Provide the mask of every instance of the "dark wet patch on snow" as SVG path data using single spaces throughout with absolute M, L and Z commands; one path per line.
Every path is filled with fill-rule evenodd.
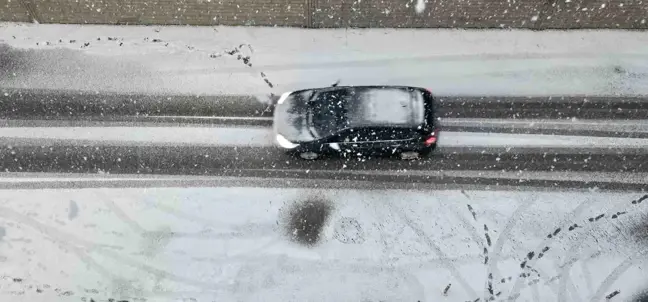
M 642 292 L 632 297 L 629 301 L 632 302 L 648 302 L 648 289 L 647 289 Z
M 323 230 L 329 219 L 334 208 L 331 202 L 323 198 L 317 197 L 310 197 L 292 204 L 287 212 L 285 227 L 285 233 L 290 240 L 304 246 L 311 247 L 317 245 L 320 241 Z
M 648 215 L 644 214 L 639 222 L 629 228 L 629 233 L 641 244 L 645 247 L 648 247 Z M 632 204 L 636 204 L 636 199 Z M 643 196 L 648 198 L 648 195 Z M 615 215 L 618 217 L 619 215 Z
M 78 207 L 75 201 L 71 200 L 69 205 L 68 214 L 68 219 L 71 220 L 72 220 L 78 216 Z

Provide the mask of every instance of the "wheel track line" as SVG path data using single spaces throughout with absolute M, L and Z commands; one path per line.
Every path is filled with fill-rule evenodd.
M 521 217 L 521 215 L 533 206 L 539 199 L 538 193 L 533 193 L 534 197 L 532 201 L 523 203 L 517 206 L 514 212 L 509 219 L 506 224 L 503 230 L 499 235 L 490 253 L 491 261 L 487 267 L 487 276 L 493 273 L 495 281 L 503 277 L 497 265 L 500 259 L 500 255 L 503 247 L 505 243 L 509 238 L 511 236 L 511 232 L 518 222 L 516 218 Z
M 596 302 L 600 301 L 613 284 L 615 282 L 631 267 L 632 267 L 639 263 L 646 263 L 646 257 L 648 254 L 648 249 L 645 249 L 634 254 L 629 257 L 615 268 L 604 280 L 593 295 L 591 299 L 592 302 Z
M 159 276 L 169 280 L 193 286 L 208 291 L 221 291 L 217 283 L 225 283 L 225 281 L 217 282 L 206 282 L 176 275 L 172 273 L 149 266 L 127 258 L 109 250 L 97 248 L 97 244 L 85 241 L 48 226 L 27 216 L 21 214 L 3 206 L 0 206 L 0 216 L 20 223 L 28 226 L 38 231 L 42 234 L 54 240 L 59 243 L 65 244 L 69 241 L 75 242 L 79 246 L 89 249 L 117 261 L 155 276 Z
M 560 228 L 565 225 L 572 221 L 576 217 L 580 215 L 580 214 L 594 201 L 590 199 L 582 202 L 573 210 L 569 213 L 565 215 L 561 222 L 559 223 L 557 227 Z M 516 300 L 519 296 L 520 292 L 522 288 L 522 283 L 524 278 L 517 276 L 513 287 L 510 291 L 509 300 Z M 549 247 L 557 238 L 555 235 L 550 238 L 546 238 L 539 244 L 533 249 L 530 251 L 540 251 L 544 247 Z M 533 259 L 527 262 L 528 266 L 535 267 L 535 263 L 541 258 L 535 256 Z M 526 267 L 521 270 L 526 270 Z
M 469 296 L 475 297 L 477 294 L 467 281 L 466 281 L 458 270 L 451 261 L 448 260 L 448 256 L 441 250 L 439 246 L 434 243 L 425 233 L 422 228 L 409 218 L 403 209 L 393 207 L 394 212 L 405 222 L 407 226 L 411 228 L 419 238 L 423 239 L 426 244 L 436 253 L 439 258 L 444 260 L 443 264 L 447 270 L 448 269 L 453 277 L 459 282 Z
M 11 220 L 30 227 L 42 235 L 50 238 L 57 244 L 70 250 L 83 262 L 93 269 L 102 276 L 107 276 L 111 279 L 118 279 L 119 277 L 93 259 L 87 252 L 98 249 L 99 246 L 93 243 L 87 242 L 72 235 L 61 233 L 62 236 L 55 235 L 56 230 L 39 222 L 32 218 L 21 214 L 1 205 L 0 207 L 0 216 L 7 220 Z M 79 248 L 79 246 L 84 247 L 86 250 Z
M 558 275 L 560 279 L 559 286 L 559 302 L 565 302 L 569 301 L 566 297 L 566 289 L 569 284 L 572 292 L 575 287 L 568 277 L 570 270 L 579 259 L 576 254 L 577 251 L 585 241 L 586 237 L 592 229 L 597 221 L 594 221 L 578 228 L 579 229 L 576 240 L 570 241 L 570 247 L 566 255 L 567 256 L 565 262 L 562 266 L 560 275 Z M 631 209 L 624 201 L 619 204 L 603 212 L 605 213 L 616 213 Z M 585 277 L 588 278 L 587 282 L 591 285 L 590 275 Z M 581 264 L 585 266 L 585 263 Z M 607 216 L 605 219 L 608 220 Z
M 110 210 L 112 211 L 115 216 L 129 227 L 129 228 L 140 236 L 145 235 L 148 231 L 145 229 L 133 219 L 130 218 L 121 208 L 116 205 L 114 201 L 109 198 L 101 192 L 95 192 L 101 200 L 103 200 L 104 205 Z

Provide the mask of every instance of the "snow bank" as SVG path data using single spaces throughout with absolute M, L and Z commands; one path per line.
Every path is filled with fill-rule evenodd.
M 442 95 L 547 95 L 570 94 L 617 95 L 646 94 L 648 90 L 648 33 L 624 31 L 553 31 L 537 32 L 518 30 L 484 30 L 340 29 L 313 30 L 292 28 L 103 26 L 97 25 L 41 25 L 5 23 L 0 26 L 0 38 L 12 48 L 2 48 L 4 65 L 10 66 L 4 75 L 0 74 L 0 86 L 7 87 L 58 88 L 97 91 L 159 92 L 197 94 L 261 94 L 314 86 L 327 86 L 339 79 L 345 84 L 398 84 L 428 87 Z
M 238 188 L 150 188 L 143 189 L 15 190 L 3 190 L 0 202 L 0 298 L 7 301 L 78 301 L 81 296 L 97 301 L 142 298 L 158 301 L 377 301 L 472 301 L 496 296 L 500 300 L 518 296 L 523 301 L 601 301 L 606 296 L 615 296 L 613 301 L 625 301 L 646 289 L 648 275 L 645 271 L 646 239 L 636 231 L 646 227 L 647 198 L 639 194 L 617 193 L 459 191 L 429 191 L 425 192 Z M 301 245 L 295 238 L 316 238 L 315 244 Z M 310 196 L 318 199 L 310 204 L 299 203 Z M 297 231 L 286 226 L 294 225 L 303 227 Z

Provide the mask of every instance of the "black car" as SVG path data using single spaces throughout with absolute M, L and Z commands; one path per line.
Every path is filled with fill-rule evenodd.
M 305 159 L 313 160 L 325 154 L 340 153 L 347 155 L 363 155 L 381 153 L 399 154 L 403 159 L 417 158 L 421 155 L 427 155 L 435 149 L 437 142 L 437 133 L 435 117 L 435 99 L 430 91 L 423 88 L 404 86 L 338 86 L 322 88 L 308 89 L 284 93 L 277 102 L 274 112 L 273 124 L 275 141 L 278 146 Z

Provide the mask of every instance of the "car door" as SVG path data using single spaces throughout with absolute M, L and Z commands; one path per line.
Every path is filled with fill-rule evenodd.
M 366 136 L 361 129 L 345 129 L 330 139 L 327 144 L 330 148 L 339 152 L 348 153 L 352 153 L 367 149 L 366 142 Z
M 409 149 L 413 145 L 415 145 L 419 136 L 415 129 L 396 127 L 388 127 L 384 128 L 374 129 L 370 135 L 370 139 L 372 140 L 372 148 L 377 150 L 379 149 L 388 152 L 394 152 L 399 149 Z
M 340 137 L 340 145 L 341 149 L 345 152 L 350 152 L 352 153 L 368 149 L 369 148 L 365 129 L 354 128 L 350 129 L 347 129 L 343 136 Z
M 335 145 L 341 151 L 347 153 L 355 153 L 394 152 L 398 149 L 401 149 L 415 143 L 418 136 L 415 129 L 384 127 L 367 127 L 363 128 L 349 129 L 339 136 Z
M 364 151 L 383 151 L 388 145 L 391 140 L 388 129 L 377 127 L 366 127 L 364 128 L 360 128 L 355 131 L 355 135 L 352 136 L 352 140 L 356 140 L 352 144 L 353 150 Z
M 325 144 L 329 147 L 329 150 L 333 150 L 339 152 L 347 152 L 350 147 L 349 141 L 350 143 L 353 133 L 350 129 L 346 129 L 327 139 Z

